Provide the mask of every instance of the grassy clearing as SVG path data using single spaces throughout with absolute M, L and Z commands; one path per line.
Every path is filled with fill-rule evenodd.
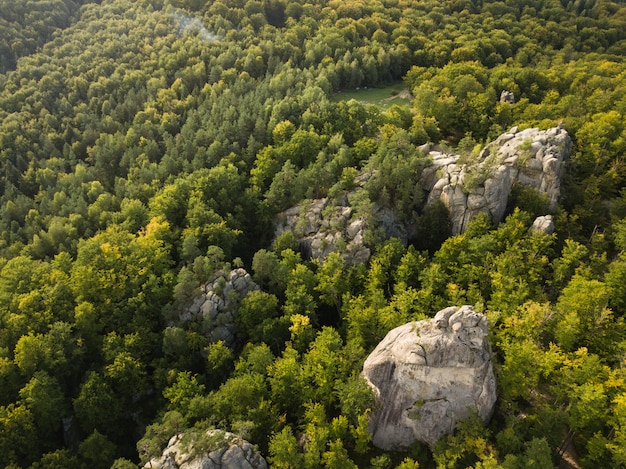
M 354 99 L 365 104 L 370 104 L 375 105 L 383 109 L 386 109 L 395 104 L 399 106 L 409 106 L 412 99 L 402 82 L 397 82 L 384 88 L 363 88 L 356 90 L 351 90 L 339 92 L 334 95 L 332 101 L 346 101 Z

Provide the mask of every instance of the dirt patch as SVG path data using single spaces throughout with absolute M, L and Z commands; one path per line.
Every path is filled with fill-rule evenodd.
M 404 89 L 397 94 L 384 99 L 381 101 L 387 102 L 395 99 L 412 100 L 413 96 L 412 95 L 408 89 Z

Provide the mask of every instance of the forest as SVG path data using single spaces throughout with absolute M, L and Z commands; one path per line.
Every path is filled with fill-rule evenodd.
M 272 468 L 551 468 L 568 459 L 575 467 L 626 467 L 626 203 L 626 4 L 617 0 L 0 0 L 0 466 L 8 468 L 143 468 L 176 433 L 198 434 L 211 427 L 232 431 L 256 446 Z M 446 306 L 469 304 L 488 317 L 498 391 L 497 407 L 489 424 L 471 418 L 433 446 L 417 443 L 407 451 L 382 451 L 371 444 L 366 419 L 376 402 L 360 374 L 366 357 L 391 328 L 431 316 Z M 509 201 L 506 219 L 498 225 L 479 215 L 462 234 L 451 236 L 445 212 L 425 206 L 415 182 L 428 158 L 418 148 L 426 142 L 461 153 L 493 140 L 512 127 L 547 129 L 562 124 L 574 141 L 557 207 L 550 211 L 541 195 L 518 187 Z M 274 237 L 273 221 L 280 212 L 311 199 L 345 196 L 361 174 L 373 174 L 357 204 L 365 220 L 374 206 L 392 206 L 417 219 L 417 236 L 407 242 L 382 236 L 371 223 L 365 240 L 372 254 L 367 263 L 351 264 L 337 251 L 322 261 L 304 256 L 293 233 Z M 244 268 L 260 288 L 236 303 L 234 344 L 209 338 L 199 323 L 180 320 L 180 313 L 204 283 L 236 268 Z M 342 93 L 401 86 L 412 98 L 386 106 L 358 99 L 342 99 Z M 549 212 L 555 219 L 554 234 L 529 231 L 535 217 Z M 515 104 L 499 102 L 502 90 L 514 92 Z

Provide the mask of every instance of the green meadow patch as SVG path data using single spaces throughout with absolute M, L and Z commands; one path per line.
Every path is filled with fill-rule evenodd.
M 386 109 L 393 105 L 404 106 L 409 106 L 413 98 L 402 82 L 397 82 L 386 87 L 378 88 L 363 88 L 338 92 L 331 99 L 334 101 L 346 101 L 354 99 L 365 104 L 370 104 L 375 105 L 383 109 Z

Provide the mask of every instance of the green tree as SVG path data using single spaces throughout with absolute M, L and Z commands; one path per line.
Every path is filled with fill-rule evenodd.
M 0 447 L 2 450 L 2 455 L 0 461 L 6 468 L 12 465 L 22 466 L 32 463 L 35 456 L 38 453 L 35 424 L 33 415 L 25 406 L 11 404 L 5 407 L 0 407 Z
M 236 322 L 238 332 L 249 339 L 254 343 L 268 342 L 272 341 L 272 337 L 265 334 L 273 329 L 268 328 L 276 319 L 278 315 L 278 298 L 272 294 L 258 290 L 251 292 L 243 298 L 237 311 Z
M 283 352 L 268 369 L 268 381 L 270 388 L 271 401 L 275 403 L 279 410 L 286 412 L 292 416 L 299 416 L 302 412 L 302 405 L 304 397 L 305 384 L 301 375 L 300 357 L 297 351 L 288 346 Z
M 179 412 L 180 414 L 184 416 L 188 413 L 191 400 L 195 397 L 204 393 L 205 386 L 199 383 L 196 376 L 192 376 L 190 372 L 179 372 L 176 376 L 176 380 L 173 384 L 169 386 L 163 391 L 163 395 L 169 402 L 170 410 Z
M 602 350 L 602 343 L 610 329 L 615 328 L 612 312 L 607 308 L 609 295 L 608 291 L 604 283 L 596 280 L 590 280 L 576 274 L 564 290 L 557 303 L 557 309 L 559 313 L 559 320 L 556 325 L 555 332 L 555 337 L 558 343 L 566 350 L 572 350 L 581 345 L 585 344 L 591 346 L 596 350 Z M 613 331 L 619 334 L 621 328 L 618 324 L 618 331 Z
M 58 439 L 61 430 L 62 420 L 68 413 L 68 407 L 61 388 L 57 380 L 44 371 L 37 371 L 25 386 L 19 392 L 22 401 L 32 414 L 39 434 L 44 441 L 54 441 Z
M 95 429 L 91 435 L 81 442 L 78 451 L 81 457 L 89 467 L 105 469 L 110 468 L 115 456 L 117 447 Z
M 338 252 L 332 252 L 321 264 L 316 273 L 317 280 L 317 284 L 315 288 L 320 294 L 320 301 L 336 308 L 338 315 L 341 311 L 342 303 L 342 297 L 347 291 L 347 277 L 344 272 L 345 268 L 345 261 Z
M 73 401 L 73 407 L 81 429 L 87 434 L 91 434 L 95 429 L 105 435 L 113 433 L 121 416 L 121 402 L 103 376 L 93 371 L 87 373 L 84 381 L 81 385 L 78 395 Z
M 233 368 L 233 352 L 222 340 L 208 345 L 205 349 L 207 358 L 207 372 L 213 386 L 223 382 L 230 374 Z
M 270 439 L 269 450 L 270 455 L 268 460 L 274 467 L 284 469 L 294 469 L 304 467 L 304 457 L 299 450 L 297 441 L 290 427 L 286 426 L 279 432 L 274 434 Z
M 104 376 L 108 379 L 116 393 L 128 398 L 140 394 L 145 390 L 146 374 L 145 365 L 138 359 L 134 357 L 131 353 L 126 351 L 118 353 L 111 362 L 106 365 L 104 369 Z
M 111 227 L 107 230 L 80 244 L 76 261 L 72 268 L 71 281 L 78 302 L 92 303 L 99 314 L 98 321 L 105 331 L 115 330 L 121 333 L 138 328 L 152 329 L 159 324 L 161 307 L 167 302 L 171 291 L 173 276 L 169 269 L 171 261 L 167 250 L 162 240 L 158 238 L 161 225 L 155 223 L 148 226 L 147 230 L 139 235 L 133 235 L 117 227 Z

